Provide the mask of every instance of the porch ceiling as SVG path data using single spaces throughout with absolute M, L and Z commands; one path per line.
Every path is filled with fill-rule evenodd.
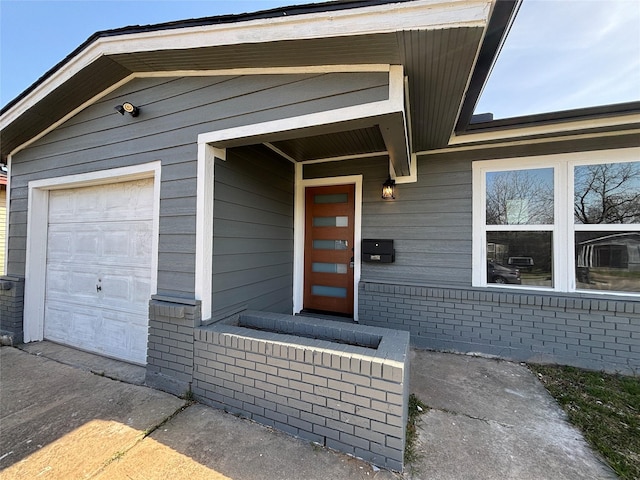
M 4 108 L 1 117 L 1 152 L 3 160 L 13 150 L 36 136 L 111 86 L 136 73 L 202 71 L 243 68 L 298 67 L 322 65 L 354 65 L 377 64 L 403 65 L 407 83 L 408 104 L 407 119 L 411 127 L 411 152 L 423 151 L 446 146 L 454 129 L 485 29 L 482 25 L 461 27 L 411 30 L 382 33 L 307 39 L 211 46 L 196 48 L 173 48 L 102 55 L 79 70 L 46 95 L 24 108 L 30 93 L 39 88 L 38 81 L 33 87 Z M 304 141 L 299 138 L 278 142 L 278 148 L 297 159 L 312 159 L 381 151 L 382 134 L 367 127 L 363 130 L 350 128 L 329 138 L 312 132 Z
M 385 143 L 379 128 L 372 127 L 342 131 L 331 134 L 322 134 L 274 142 L 269 142 L 279 150 L 296 161 L 318 160 L 343 156 L 353 156 L 386 151 Z

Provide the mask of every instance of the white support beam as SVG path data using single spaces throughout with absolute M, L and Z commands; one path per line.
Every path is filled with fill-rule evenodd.
M 213 219 L 214 197 L 214 183 L 215 157 L 226 161 L 226 150 L 215 148 L 205 143 L 198 143 L 197 174 L 197 198 L 196 231 L 195 280 L 195 299 L 201 301 L 201 317 L 204 322 L 212 317 L 213 245 Z

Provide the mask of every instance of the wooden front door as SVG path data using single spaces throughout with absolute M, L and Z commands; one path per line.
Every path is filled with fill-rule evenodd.
M 353 315 L 354 283 L 353 265 L 355 194 L 355 184 L 306 188 L 305 197 L 305 263 L 304 308 L 306 309 Z

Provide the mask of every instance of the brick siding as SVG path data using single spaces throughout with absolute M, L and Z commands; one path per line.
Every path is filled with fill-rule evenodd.
M 521 361 L 556 363 L 597 370 L 631 373 L 640 370 L 640 302 L 608 297 L 599 298 L 486 290 L 454 288 L 437 288 L 367 282 L 361 282 L 359 289 L 359 321 L 364 324 L 410 331 L 412 344 L 420 348 L 495 355 L 503 358 Z
M 0 279 L 0 334 L 3 338 L 3 342 L 11 344 L 18 344 L 23 342 L 23 320 L 24 298 L 24 278 L 15 276 L 2 276 Z
M 148 342 L 146 383 L 151 386 L 178 395 L 183 395 L 190 390 L 193 372 L 194 327 L 200 324 L 200 301 L 154 296 L 149 304 L 149 331 Z
M 359 331 L 382 337 L 378 350 L 273 332 L 252 330 L 234 325 L 218 324 L 196 329 L 194 360 L 195 364 L 193 391 L 196 398 L 212 406 L 247 417 L 295 436 L 362 458 L 375 464 L 396 470 L 402 471 L 408 396 L 409 337 L 405 332 L 296 317 L 295 326 L 306 325 L 318 334 L 323 328 Z M 275 315 L 262 312 L 266 316 Z

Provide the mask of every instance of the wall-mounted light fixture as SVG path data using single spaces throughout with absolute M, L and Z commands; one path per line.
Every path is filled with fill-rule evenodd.
M 132 117 L 137 117 L 139 114 L 140 110 L 141 109 L 128 102 L 126 102 L 121 105 L 116 105 L 118 106 L 114 107 L 116 111 L 123 115 L 128 112 Z
M 382 191 L 382 198 L 386 200 L 396 199 L 395 198 L 395 180 L 391 179 L 390 174 L 388 178 L 383 184 Z

